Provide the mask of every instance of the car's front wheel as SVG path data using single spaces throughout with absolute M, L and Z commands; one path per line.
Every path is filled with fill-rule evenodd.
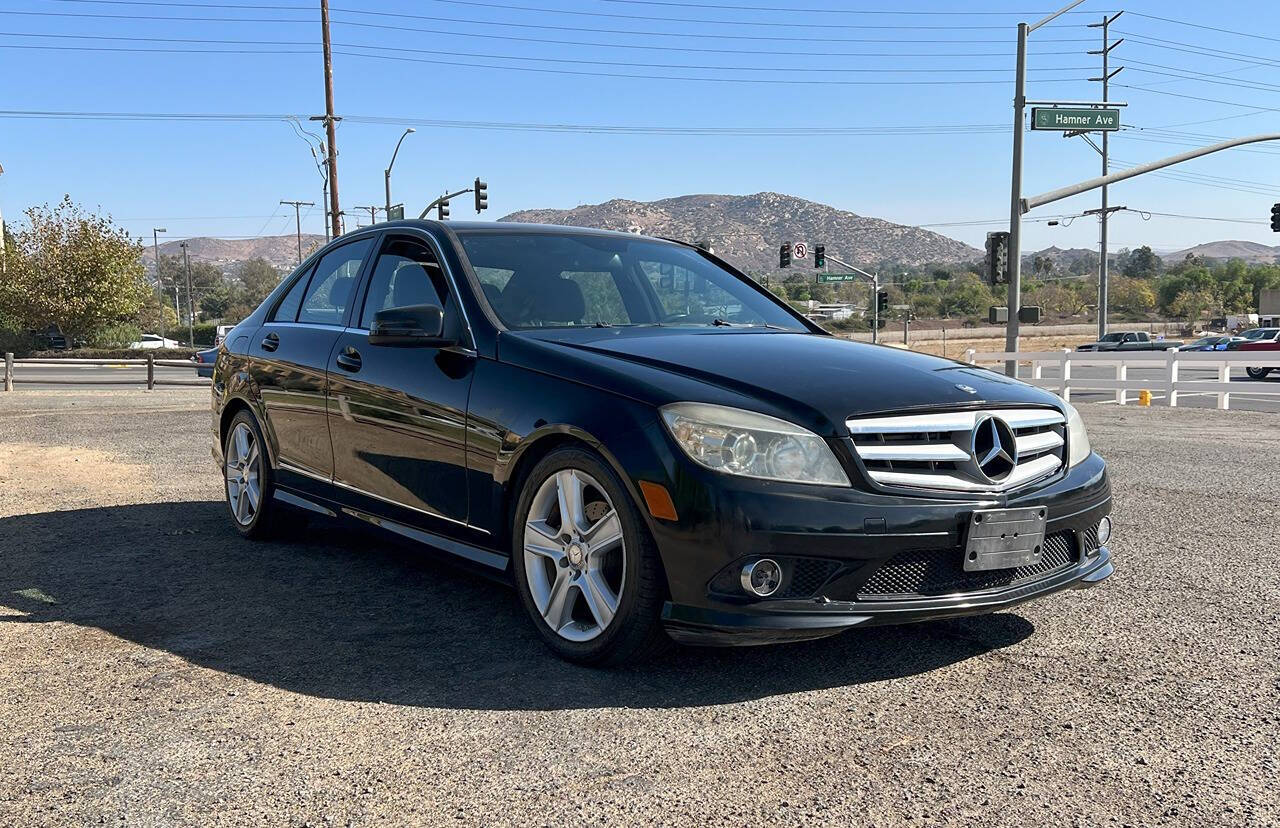
M 1247 367 L 1246 372 L 1249 377 L 1256 380 L 1261 380 L 1266 378 L 1272 370 L 1269 368 Z
M 642 517 L 615 472 L 594 453 L 575 447 L 555 450 L 539 462 L 525 478 L 513 520 L 513 568 L 521 600 L 544 641 L 561 657 L 585 664 L 617 664 L 640 661 L 660 651 L 668 642 L 659 617 L 666 592 L 665 578 L 658 555 Z

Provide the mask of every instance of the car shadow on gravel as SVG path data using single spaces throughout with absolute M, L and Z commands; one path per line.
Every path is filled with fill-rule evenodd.
M 1030 621 L 1009 613 L 908 626 L 866 629 L 810 643 L 742 649 L 678 648 L 660 661 L 624 670 L 593 670 L 562 663 L 542 646 L 511 589 L 444 563 L 431 552 L 403 546 L 375 532 L 316 523 L 291 543 L 247 542 L 232 531 L 221 503 L 204 501 L 107 507 L 0 518 L 0 604 L 27 614 L 0 615 L 0 623 L 66 622 L 98 628 L 144 646 L 173 653 L 193 663 L 287 690 L 327 698 L 461 709 L 524 710 L 607 707 L 677 707 L 726 703 L 918 674 L 1014 644 L 1035 631 Z

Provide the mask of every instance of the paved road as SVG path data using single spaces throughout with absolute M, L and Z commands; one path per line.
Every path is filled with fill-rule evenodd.
M 145 388 L 146 376 L 146 366 L 38 365 L 19 365 L 14 368 L 15 385 L 16 389 L 35 390 L 87 389 L 102 385 L 128 387 L 132 385 Z M 195 368 L 157 367 L 155 371 L 156 380 L 191 380 L 196 378 Z
M 1055 596 L 992 616 L 855 632 L 816 643 L 730 651 L 681 649 L 659 663 L 615 672 L 566 665 L 545 652 L 512 592 L 374 534 L 319 523 L 285 543 L 246 543 L 230 528 L 208 452 L 206 390 L 0 394 L 0 821 L 0 825 L 265 825 L 508 824 L 1138 826 L 1274 826 L 1280 813 L 1280 566 L 1280 475 L 1257 441 L 1280 434 L 1275 417 L 1257 413 L 1081 406 L 1095 446 L 1110 459 L 1115 490 L 1117 575 L 1097 590 Z

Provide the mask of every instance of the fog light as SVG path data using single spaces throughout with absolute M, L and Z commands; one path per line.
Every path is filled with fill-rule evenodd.
M 775 593 L 780 588 L 782 577 L 782 572 L 778 563 L 771 559 L 761 559 L 746 563 L 741 572 L 740 581 L 744 590 L 758 597 L 767 597 Z
M 1104 516 L 1100 521 L 1097 528 L 1097 535 L 1099 546 L 1105 546 L 1108 542 L 1112 533 L 1112 523 L 1110 517 Z

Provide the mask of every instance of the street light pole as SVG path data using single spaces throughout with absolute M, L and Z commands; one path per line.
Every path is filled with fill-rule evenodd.
M 385 209 L 388 219 L 390 219 L 391 203 L 391 173 L 401 144 L 408 135 L 416 131 L 411 127 L 406 129 L 397 142 L 390 161 L 384 173 L 385 179 Z
M 1019 313 L 1021 293 L 1021 260 L 1020 237 L 1021 231 L 1024 116 L 1026 103 L 1026 62 L 1027 40 L 1030 33 L 1081 4 L 1085 0 L 1076 0 L 1032 25 L 1023 22 L 1018 24 L 1014 109 L 1010 224 L 1008 248 L 1008 317 L 1005 352 L 1018 352 L 1019 342 Z M 1006 375 L 1016 376 L 1017 360 L 1006 361 Z
M 167 228 L 153 228 L 153 252 L 155 260 L 156 274 L 157 283 L 161 286 L 161 291 L 163 294 L 163 286 L 161 277 L 160 262 L 160 256 L 158 246 L 158 232 L 167 232 Z M 177 281 L 175 277 L 173 286 L 174 288 L 174 300 L 175 322 L 180 322 L 181 316 L 178 295 Z
M 188 305 L 188 324 L 189 342 L 192 348 L 195 346 L 193 329 L 194 321 L 194 308 L 192 294 L 191 275 L 187 241 L 183 240 L 180 244 L 183 252 L 186 274 L 186 281 Z

